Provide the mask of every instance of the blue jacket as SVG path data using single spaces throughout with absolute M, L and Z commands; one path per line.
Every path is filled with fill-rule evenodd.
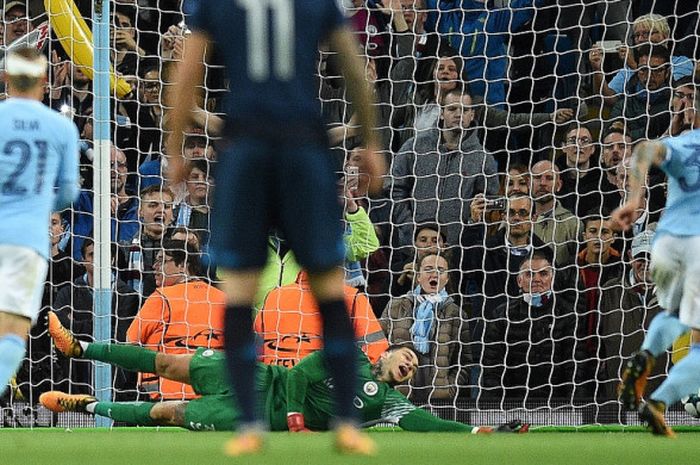
M 83 190 L 74 206 L 74 219 L 72 227 L 72 232 L 74 240 L 73 245 L 73 255 L 75 259 L 81 259 L 80 248 L 84 239 L 93 235 L 94 224 L 93 221 L 94 204 L 93 193 L 89 191 Z M 119 207 L 117 214 L 117 218 L 112 217 L 111 228 L 111 235 L 112 241 L 121 242 L 126 242 L 131 240 L 140 230 L 140 225 L 138 216 L 139 202 L 137 197 L 133 197 Z
M 436 31 L 446 38 L 451 46 L 462 55 L 464 63 L 464 70 L 469 80 L 469 89 L 473 96 L 483 96 L 488 104 L 496 105 L 505 103 L 505 84 L 507 77 L 507 43 L 510 33 L 516 31 L 533 17 L 534 8 L 541 4 L 544 0 L 511 0 L 509 8 L 498 9 L 487 6 L 489 2 L 485 3 L 473 0 L 425 0 L 430 13 L 426 22 L 426 30 L 431 32 Z

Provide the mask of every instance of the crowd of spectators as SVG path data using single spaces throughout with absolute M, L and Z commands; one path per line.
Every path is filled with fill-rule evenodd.
M 367 345 L 380 341 L 413 346 L 420 358 L 419 376 L 403 389 L 418 403 L 460 399 L 573 404 L 579 401 L 612 402 L 622 361 L 637 347 L 653 315 L 660 311 L 648 270 L 651 238 L 665 201 L 664 173 L 652 171 L 647 181 L 646 200 L 630 233 L 616 233 L 609 215 L 627 195 L 631 152 L 638 141 L 678 135 L 692 128 L 700 98 L 696 92 L 700 79 L 697 8 L 640 0 L 579 2 L 544 0 L 347 0 L 342 2 L 366 63 L 366 76 L 375 91 L 383 153 L 389 163 L 382 197 L 368 199 L 356 157 L 362 145 L 335 58 L 321 48 L 319 55 L 319 95 L 345 208 L 346 268 L 348 305 L 375 323 L 355 329 Z M 182 148 L 190 163 L 187 183 L 170 186 L 164 177 L 167 110 L 163 103 L 171 68 L 181 56 L 188 23 L 179 1 L 117 0 L 112 11 L 112 61 L 116 72 L 133 86 L 130 95 L 111 100 L 111 164 L 113 267 L 113 339 L 166 351 L 221 346 L 221 319 L 215 262 L 208 252 L 209 226 L 217 153 L 226 122 L 220 112 L 228 83 L 214 49 L 206 64 L 205 84 Z M 81 132 L 82 194 L 71 210 L 51 216 L 52 257 L 43 303 L 77 334 L 91 338 L 94 316 L 92 310 L 94 202 L 92 181 L 93 83 L 53 39 L 45 46 L 52 63 L 45 103 L 74 119 Z M 303 274 L 280 231 L 270 231 L 268 263 L 257 299 L 262 340 L 310 342 L 296 329 L 314 310 L 304 296 Z M 17 394 L 33 401 L 53 384 L 66 383 L 72 392 L 90 392 L 92 367 L 74 361 L 55 364 L 42 318 L 32 332 L 29 359 L 17 377 Z M 0 25 L 0 46 L 6 47 L 37 27 L 44 15 L 38 3 L 6 0 Z M 142 391 L 165 398 L 192 396 L 185 386 L 169 386 L 167 392 L 146 374 L 139 381 Z M 114 385 L 120 390 L 133 389 L 137 381 L 117 373 Z M 652 382 L 657 383 L 669 366 L 659 362 Z M 274 353 L 264 355 L 269 363 L 291 364 Z M 91 3 L 77 2 L 83 16 L 90 19 Z M 285 313 L 296 313 L 292 324 L 281 321 Z M 167 337 L 169 330 L 178 332 L 179 341 Z

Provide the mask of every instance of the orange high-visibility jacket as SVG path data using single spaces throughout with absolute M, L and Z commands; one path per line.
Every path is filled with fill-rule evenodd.
M 145 302 L 127 332 L 127 342 L 139 344 L 149 349 L 169 354 L 183 354 L 192 353 L 198 348 L 203 347 L 222 350 L 223 346 L 223 333 L 225 302 L 225 293 L 202 281 L 191 281 L 157 289 Z M 140 381 L 141 389 L 150 393 L 151 398 L 176 399 L 188 399 L 196 397 L 191 386 L 156 376 L 152 374 L 142 373 Z
M 294 283 L 274 289 L 267 295 L 262 308 L 255 319 L 255 330 L 263 340 L 262 353 L 262 361 L 267 364 L 274 364 L 292 367 L 301 359 L 313 352 L 322 348 L 322 323 L 317 304 L 308 284 L 306 273 L 301 271 Z M 368 298 L 354 287 L 344 286 L 346 304 L 355 332 L 358 343 L 371 361 L 376 362 L 381 354 L 388 348 L 388 342 L 374 314 Z

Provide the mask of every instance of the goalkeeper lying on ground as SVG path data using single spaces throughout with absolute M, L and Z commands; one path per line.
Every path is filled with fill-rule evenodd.
M 79 342 L 72 333 L 63 326 L 53 312 L 49 312 L 49 331 L 58 350 L 67 356 L 102 361 L 128 370 L 155 373 L 165 378 L 190 384 L 201 397 L 192 401 L 140 402 L 100 402 L 90 395 L 74 395 L 53 391 L 41 395 L 40 402 L 53 412 L 80 411 L 108 417 L 118 421 L 147 426 L 178 426 L 193 430 L 221 431 L 235 429 L 239 413 L 234 409 L 222 352 L 199 348 L 194 355 L 172 355 L 156 352 L 132 345 Z M 290 370 L 280 366 L 259 365 L 257 385 L 265 419 L 271 431 L 288 431 L 328 430 L 333 408 L 332 383 L 323 364 L 321 352 L 314 352 Z M 491 433 L 492 427 L 475 427 L 452 421 L 442 420 L 415 406 L 392 386 L 410 380 L 416 372 L 418 361 L 414 352 L 408 348 L 390 348 L 382 354 L 374 366 L 358 348 L 360 389 L 355 398 L 354 403 L 363 422 L 374 423 L 380 420 L 398 424 L 402 429 L 410 431 L 452 431 L 478 433 Z M 527 431 L 529 425 L 516 420 L 499 427 L 497 431 L 518 433 Z

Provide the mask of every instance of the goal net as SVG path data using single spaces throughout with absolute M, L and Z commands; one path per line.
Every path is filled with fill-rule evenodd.
M 495 423 L 518 415 L 534 423 L 577 426 L 597 423 L 638 424 L 637 416 L 623 410 L 615 395 L 622 365 L 640 346 L 651 319 L 661 311 L 648 270 L 650 246 L 666 198 L 664 174 L 653 170 L 647 181 L 644 205 L 629 233 L 615 234 L 609 216 L 629 192 L 630 151 L 638 141 L 682 134 L 694 122 L 699 10 L 695 2 L 563 0 L 341 0 L 340 4 L 358 41 L 376 101 L 378 133 L 389 168 L 382 197 L 369 199 L 356 168 L 362 141 L 336 56 L 322 46 L 319 54 L 318 95 L 345 203 L 347 300 L 352 310 L 358 340 L 372 358 L 388 344 L 410 344 L 419 355 L 420 369 L 410 385 L 399 387 L 410 399 L 444 417 L 477 424 Z M 118 85 L 111 98 L 113 286 L 112 342 L 133 343 L 170 353 L 192 352 L 196 347 L 222 348 L 221 291 L 216 289 L 217 273 L 208 251 L 213 168 L 222 149 L 222 99 L 230 85 L 215 49 L 208 62 L 192 125 L 184 138 L 183 153 L 192 160 L 187 184 L 171 186 L 164 179 L 167 110 L 163 102 L 171 67 L 181 58 L 183 39 L 190 33 L 180 1 L 119 1 L 112 4 L 111 54 Z M 65 359 L 51 344 L 45 316 L 50 309 L 80 338 L 90 340 L 97 323 L 93 306 L 92 73 L 83 60 L 91 49 L 64 24 L 82 17 L 89 25 L 91 2 L 5 0 L 2 27 L 3 50 L 20 41 L 42 48 L 51 61 L 46 103 L 75 121 L 81 133 L 81 196 L 72 209 L 51 216 L 52 254 L 40 316 L 30 335 L 27 358 L 1 402 L 0 426 L 93 425 L 92 417 L 52 414 L 38 405 L 38 396 L 47 390 L 94 393 L 94 362 Z M 264 362 L 291 366 L 304 354 L 321 346 L 318 316 L 283 236 L 270 236 L 270 265 L 256 303 L 262 311 L 257 322 Z M 112 390 L 115 400 L 192 398 L 188 386 L 166 383 L 152 375 L 114 370 Z M 179 288 L 161 272 L 171 260 L 193 264 L 187 276 L 202 279 L 202 288 Z M 688 348 L 684 338 L 658 360 L 649 382 L 652 390 Z M 676 405 L 669 412 L 670 424 L 690 424 L 693 420 Z

